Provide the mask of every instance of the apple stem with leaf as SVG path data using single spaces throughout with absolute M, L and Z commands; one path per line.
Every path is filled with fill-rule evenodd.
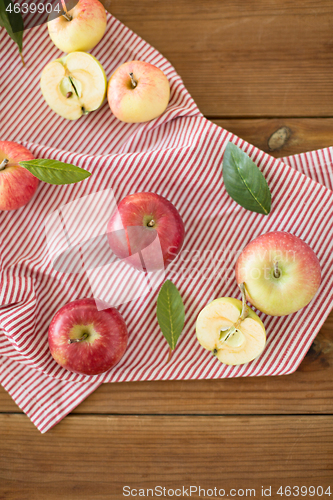
M 134 78 L 133 72 L 129 73 L 131 79 L 131 83 L 134 90 L 135 87 L 136 89 L 137 83 Z
M 7 165 L 9 162 L 9 160 L 5 158 L 1 163 L 0 166 L 0 171 L 5 169 Z

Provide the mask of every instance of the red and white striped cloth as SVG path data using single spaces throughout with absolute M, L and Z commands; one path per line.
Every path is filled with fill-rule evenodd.
M 52 158 L 72 163 L 87 169 L 92 173 L 90 178 L 76 185 L 56 186 L 40 183 L 37 194 L 27 206 L 15 212 L 1 213 L 0 338 L 0 382 L 40 431 L 45 432 L 58 422 L 103 382 L 213 378 L 287 374 L 296 370 L 333 306 L 332 250 L 333 200 L 333 148 L 276 160 L 204 118 L 170 63 L 148 44 L 113 17 L 109 15 L 107 33 L 92 53 L 102 62 L 109 78 L 117 66 L 128 60 L 141 59 L 156 65 L 164 71 L 171 83 L 171 99 L 166 112 L 156 120 L 142 124 L 125 124 L 116 120 L 105 103 L 100 110 L 74 122 L 67 121 L 54 114 L 43 101 L 39 88 L 39 76 L 44 65 L 61 54 L 50 41 L 45 25 L 26 32 L 24 36 L 26 67 L 22 67 L 14 45 L 2 31 L 1 48 L 2 73 L 12 76 L 1 80 L 1 140 L 19 141 L 30 149 L 36 157 Z M 154 191 L 168 198 L 179 210 L 186 228 L 186 238 L 182 252 L 165 274 L 179 287 L 187 310 L 185 328 L 170 363 L 166 364 L 168 347 L 159 329 L 155 314 L 157 289 L 118 307 L 127 324 L 130 337 L 127 353 L 115 368 L 100 376 L 87 377 L 74 374 L 58 366 L 50 355 L 47 340 L 48 325 L 56 311 L 64 304 L 79 297 L 93 296 L 87 274 L 65 274 L 54 269 L 47 248 L 44 222 L 51 213 L 72 201 L 111 188 L 118 202 L 127 194 L 142 191 Z M 260 315 L 267 329 L 267 347 L 259 358 L 245 365 L 233 367 L 223 365 L 196 343 L 195 322 L 198 312 L 211 300 L 220 296 L 240 296 L 232 273 L 237 255 L 248 242 L 260 234 L 274 230 L 290 231 L 308 242 L 320 259 L 323 275 L 321 287 L 311 304 L 296 314 L 279 318 Z M 270 186 L 273 202 L 271 214 L 267 217 L 244 210 L 227 195 L 223 185 L 221 170 L 223 152 L 230 139 L 248 153 L 263 172 Z M 113 276 L 106 273 L 105 278 L 112 281 Z

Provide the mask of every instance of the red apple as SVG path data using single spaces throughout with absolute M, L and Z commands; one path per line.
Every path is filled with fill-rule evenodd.
M 111 307 L 103 310 L 98 310 L 94 299 L 86 298 L 76 300 L 63 306 L 54 316 L 50 325 L 48 335 L 49 346 L 52 356 L 58 364 L 72 372 L 85 375 L 96 375 L 105 372 L 117 364 L 125 353 L 128 341 L 128 334 L 125 322 L 117 309 Z
M 172 203 L 165 198 L 157 194 L 149 192 L 143 192 L 126 196 L 120 203 L 110 220 L 107 227 L 107 234 L 111 250 L 121 259 L 126 259 L 129 264 L 140 270 L 154 271 L 165 268 L 177 255 L 183 244 L 185 233 L 184 224 L 178 212 Z
M 141 61 L 131 61 L 123 64 L 113 73 L 109 81 L 107 95 L 109 104 L 112 112 L 119 120 L 130 123 L 146 122 L 158 117 L 164 112 L 167 107 L 170 96 L 170 86 L 167 78 L 163 72 L 155 66 L 149 63 Z
M 18 165 L 19 161 L 31 160 L 35 158 L 28 149 L 14 142 L 4 141 L 0 141 L 0 210 L 5 211 L 15 210 L 27 204 L 31 199 L 35 193 L 39 183 L 38 179 L 31 174 L 28 170 Z
M 284 316 L 295 312 L 307 305 L 314 297 L 319 287 L 321 280 L 321 270 L 319 260 L 310 246 L 301 239 L 290 233 L 277 231 L 263 234 L 248 244 L 239 257 L 236 263 L 236 279 L 238 284 L 245 283 L 247 298 L 257 309 L 269 315 L 276 316 Z

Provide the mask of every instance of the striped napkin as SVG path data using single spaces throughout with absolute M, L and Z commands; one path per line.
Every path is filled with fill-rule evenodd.
M 46 432 L 81 402 L 103 382 L 219 378 L 287 374 L 296 370 L 333 306 L 332 250 L 333 200 L 333 148 L 276 160 L 203 117 L 171 64 L 157 51 L 109 14 L 106 35 L 92 52 L 101 62 L 108 76 L 124 61 L 136 59 L 148 61 L 162 69 L 170 81 L 171 97 L 167 110 L 160 118 L 144 124 L 124 124 L 115 119 L 106 104 L 97 112 L 74 122 L 67 121 L 54 114 L 43 101 L 39 88 L 39 76 L 44 65 L 61 54 L 49 39 L 45 25 L 24 33 L 26 68 L 22 68 L 13 43 L 1 32 L 1 57 L 4 75 L 10 71 L 12 78 L 1 80 L 2 118 L 1 139 L 22 142 L 35 156 L 69 162 L 89 170 L 93 175 L 83 182 L 67 186 L 53 186 L 41 183 L 33 200 L 19 211 L 0 213 L 1 229 L 0 242 L 1 268 L 0 283 L 0 382 L 41 432 Z M 172 279 L 182 294 L 186 311 L 185 327 L 171 361 L 167 363 L 168 347 L 158 327 L 155 312 L 159 281 L 146 283 L 143 277 L 138 279 L 129 302 L 125 297 L 118 307 L 126 322 L 130 337 L 128 349 L 119 364 L 107 373 L 91 377 L 74 374 L 56 364 L 48 351 L 47 330 L 53 315 L 64 304 L 79 297 L 96 296 L 90 272 L 66 273 L 54 266 L 54 256 L 48 244 L 48 222 L 64 207 L 74 206 L 110 195 L 119 201 L 127 194 L 140 191 L 154 191 L 168 198 L 180 212 L 186 228 L 186 237 L 181 254 L 167 269 L 165 278 Z M 240 297 L 234 276 L 234 265 L 238 255 L 247 243 L 260 234 L 275 230 L 289 231 L 307 241 L 319 257 L 323 272 L 322 284 L 312 304 L 288 317 L 275 318 L 259 314 L 267 329 L 267 347 L 259 358 L 245 365 L 231 367 L 223 365 L 197 343 L 195 336 L 195 321 L 199 311 L 211 300 L 220 296 Z M 228 141 L 234 142 L 254 160 L 268 181 L 273 198 L 272 211 L 269 217 L 246 211 L 232 200 L 224 189 L 221 172 L 222 156 Z M 102 216 L 89 217 L 89 209 L 78 212 L 78 224 L 86 229 L 83 234 L 73 230 L 73 244 L 81 244 L 99 234 L 105 225 Z M 132 270 L 125 266 L 119 279 L 112 272 L 112 266 L 106 264 L 95 270 L 101 290 L 110 285 L 133 283 Z M 19 93 L 13 82 L 22 82 Z

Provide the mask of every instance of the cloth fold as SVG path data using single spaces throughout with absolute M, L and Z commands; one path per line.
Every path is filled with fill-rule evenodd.
M 17 141 L 29 148 L 35 156 L 69 162 L 88 170 L 93 174 L 86 181 L 70 186 L 51 186 L 41 182 L 33 200 L 20 210 L 1 214 L 0 369 L 0 382 L 40 431 L 45 432 L 59 421 L 103 382 L 147 380 L 194 379 L 287 374 L 296 370 L 333 305 L 332 249 L 333 199 L 332 149 L 276 160 L 203 117 L 171 64 L 154 49 L 109 14 L 107 33 L 92 53 L 103 65 L 109 78 L 118 65 L 130 59 L 141 59 L 156 65 L 165 72 L 171 84 L 171 99 L 167 110 L 160 118 L 144 124 L 125 124 L 114 119 L 106 103 L 99 111 L 73 123 L 56 116 L 42 101 L 37 86 L 42 63 L 60 55 L 48 37 L 46 25 L 25 33 L 27 70 L 13 63 L 16 56 L 10 41 L 4 38 L 2 46 L 4 61 L 15 79 L 24 78 L 26 84 L 18 99 L 8 81 L 2 81 L 3 111 L 8 113 L 1 139 Z M 245 365 L 233 367 L 223 365 L 200 347 L 195 338 L 195 321 L 199 311 L 211 300 L 219 296 L 240 296 L 234 277 L 234 264 L 239 253 L 248 242 L 260 234 L 275 230 L 289 231 L 306 240 L 317 254 L 323 270 L 322 284 L 314 300 L 305 309 L 287 317 L 275 318 L 259 314 L 267 329 L 267 347 L 259 358 Z M 97 236 L 105 234 L 109 207 L 115 206 L 127 194 L 141 191 L 154 191 L 168 198 L 180 212 L 186 228 L 186 238 L 182 252 L 163 275 L 147 277 L 112 259 L 96 263 L 93 271 L 71 272 L 55 264 L 55 253 L 85 244 Z M 103 292 L 111 305 L 116 305 L 126 321 L 130 336 L 129 348 L 119 364 L 107 373 L 93 377 L 76 375 L 58 366 L 50 355 L 47 342 L 48 325 L 56 311 L 67 302 L 85 296 L 99 298 Z M 228 141 L 234 142 L 252 158 L 264 174 L 272 191 L 273 205 L 269 217 L 246 211 L 230 199 L 224 188 L 221 171 L 223 153 Z M 172 279 L 182 294 L 186 310 L 185 328 L 170 363 L 166 363 L 168 347 L 158 327 L 155 312 L 158 289 L 165 278 Z M 36 59 L 34 55 L 37 40 L 42 56 Z M 62 224 L 66 225 L 66 238 L 62 239 Z M 47 231 L 50 219 L 53 223 L 53 232 Z M 119 296 L 119 290 L 124 283 L 124 293 Z M 22 113 L 21 102 L 26 104 Z

